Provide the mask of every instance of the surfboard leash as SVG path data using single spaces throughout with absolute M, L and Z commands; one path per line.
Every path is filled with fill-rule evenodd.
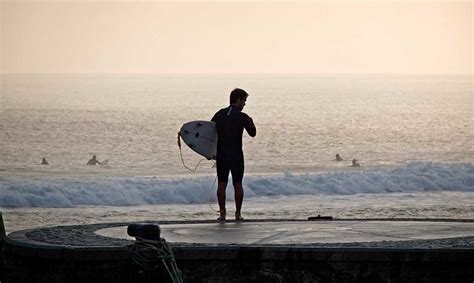
M 180 153 L 181 161 L 184 167 L 190 171 L 192 172 L 196 172 L 198 167 L 202 161 L 206 160 L 206 158 L 201 159 L 196 165 L 194 169 L 193 169 L 189 167 L 185 164 L 184 159 L 182 154 L 181 141 L 180 134 L 178 131 L 177 140 L 177 141 Z
M 202 161 L 204 161 L 206 158 L 201 159 L 196 165 L 194 169 L 190 168 L 185 164 L 184 159 L 182 154 L 181 141 L 180 134 L 178 131 L 177 137 L 177 141 L 180 153 L 181 162 L 185 168 L 192 172 L 196 172 L 198 167 Z M 208 202 L 210 209 L 216 212 L 220 212 L 220 210 L 215 209 L 212 207 L 211 198 L 211 190 L 212 192 L 214 188 L 217 180 L 217 175 L 214 180 L 213 184 L 208 191 Z M 213 165 L 212 167 L 215 167 L 215 161 Z
M 208 191 L 208 202 L 210 209 L 216 212 L 220 212 L 221 211 L 212 207 L 211 196 L 211 190 L 212 192 L 214 188 L 217 180 L 217 175 L 214 180 L 213 184 Z

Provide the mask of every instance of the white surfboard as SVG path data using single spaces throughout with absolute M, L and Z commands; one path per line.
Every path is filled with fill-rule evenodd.
M 181 138 L 192 150 L 205 157 L 209 160 L 212 159 L 216 159 L 217 143 L 217 132 L 215 122 L 205 121 L 192 121 L 184 124 L 181 128 L 179 134 Z

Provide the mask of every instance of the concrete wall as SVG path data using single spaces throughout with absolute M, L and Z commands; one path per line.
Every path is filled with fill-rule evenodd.
M 474 249 L 426 250 L 415 250 L 330 248 L 326 249 L 301 247 L 239 246 L 173 246 L 179 268 L 183 271 L 186 281 L 191 282 L 374 282 L 465 282 L 472 283 L 474 279 Z M 77 248 L 27 244 L 7 240 L 5 248 L 7 258 L 5 274 L 5 282 L 163 282 L 166 274 L 162 271 L 155 275 L 139 274 L 132 262 L 127 247 Z
M 0 210 L 0 282 L 3 282 L 4 278 L 5 260 L 4 243 L 6 239 L 7 238 L 5 229 L 4 224 L 2 212 Z

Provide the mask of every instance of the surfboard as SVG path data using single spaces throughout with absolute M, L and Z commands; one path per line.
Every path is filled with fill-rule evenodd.
M 207 121 L 191 121 L 183 124 L 180 130 L 179 134 L 184 143 L 189 146 L 192 150 L 201 155 L 205 157 L 209 160 L 216 159 L 217 145 L 217 132 L 215 122 Z

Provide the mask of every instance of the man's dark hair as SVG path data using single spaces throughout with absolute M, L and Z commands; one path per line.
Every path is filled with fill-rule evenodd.
M 233 90 L 230 95 L 230 104 L 236 103 L 238 99 L 242 99 L 241 100 L 249 96 L 247 92 L 241 89 L 237 88 Z

